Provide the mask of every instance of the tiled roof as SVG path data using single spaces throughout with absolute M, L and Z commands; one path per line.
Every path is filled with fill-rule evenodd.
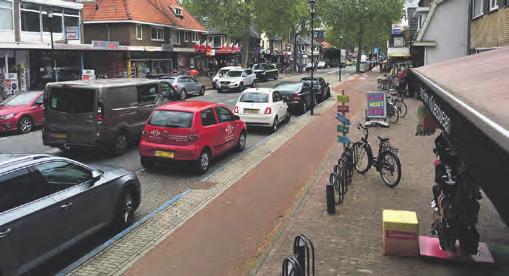
M 84 21 L 109 21 L 128 20 L 139 21 L 170 26 L 174 26 L 180 28 L 205 31 L 205 27 L 175 0 L 97 0 L 98 1 L 84 4 L 83 13 Z M 173 12 L 172 8 L 182 8 L 182 16 L 178 16 Z

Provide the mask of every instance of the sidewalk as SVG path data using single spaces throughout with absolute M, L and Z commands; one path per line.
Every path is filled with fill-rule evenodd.
M 431 189 L 434 179 L 433 165 L 434 157 L 432 150 L 434 137 L 414 137 L 416 124 L 416 110 L 419 103 L 416 99 L 408 99 L 408 116 L 396 125 L 386 129 L 370 129 L 370 142 L 375 144 L 377 136 L 390 136 L 392 145 L 398 146 L 403 169 L 402 181 L 396 188 L 390 189 L 382 183 L 379 175 L 373 169 L 364 176 L 355 174 L 344 203 L 338 208 L 336 216 L 328 216 L 325 212 L 325 186 L 328 181 L 328 176 L 340 155 L 341 146 L 337 145 L 329 152 L 319 173 L 320 177 L 313 185 L 304 199 L 286 223 L 277 239 L 273 242 L 264 262 L 257 271 L 257 275 L 280 275 L 282 261 L 292 254 L 293 238 L 300 234 L 308 234 L 314 243 L 316 258 L 317 275 L 361 275 L 365 274 L 380 275 L 509 275 L 508 265 L 509 231 L 503 223 L 489 200 L 485 198 L 481 201 L 480 223 L 481 241 L 488 243 L 497 262 L 496 267 L 478 267 L 467 265 L 434 262 L 416 257 L 393 257 L 383 256 L 382 239 L 382 209 L 396 209 L 417 211 L 421 235 L 429 235 L 432 215 L 429 205 L 432 196 Z M 349 91 L 356 90 L 365 98 L 364 93 L 375 86 L 376 78 L 373 73 L 368 80 L 356 82 L 354 87 L 349 87 Z M 352 132 L 354 140 L 358 140 L 359 134 L 356 129 Z M 378 150 L 378 145 L 373 145 L 374 150 Z

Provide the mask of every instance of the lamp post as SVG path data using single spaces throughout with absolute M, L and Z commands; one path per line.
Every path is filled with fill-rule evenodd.
M 53 65 L 52 64 L 52 69 L 53 77 L 55 82 L 58 82 L 58 76 L 56 60 L 54 50 L 53 30 L 53 11 L 49 10 L 48 12 L 47 10 L 47 15 L 50 20 L 50 27 L 51 47 L 51 53 Z
M 314 115 L 315 98 L 314 85 L 314 71 L 315 67 L 314 54 L 314 24 L 315 6 L 316 0 L 309 0 L 310 7 L 311 23 L 311 75 L 311 104 L 310 115 Z
M 342 46 L 342 41 L 343 37 L 341 33 L 340 37 L 339 52 L 339 82 L 343 81 L 342 80 L 342 69 L 341 62 L 342 48 L 341 50 Z M 346 55 L 345 58 L 346 59 Z M 346 60 L 344 61 L 346 62 Z

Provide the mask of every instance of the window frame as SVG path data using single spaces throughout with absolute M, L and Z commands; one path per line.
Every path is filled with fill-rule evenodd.
M 484 0 L 472 0 L 472 19 L 475 19 L 480 17 L 484 15 Z M 480 11 L 477 15 L 475 12 L 475 3 L 479 3 L 479 11 Z
M 176 31 L 173 31 L 170 33 L 175 35 L 171 36 L 170 34 L 171 43 L 175 45 L 180 45 L 181 43 L 180 31 L 174 30 Z M 176 38 L 176 41 L 174 41 L 174 38 Z
M 139 40 L 143 40 L 143 25 L 141 24 L 136 24 L 135 30 L 136 34 L 136 39 Z
M 54 192 L 48 195 L 53 195 L 59 193 L 76 186 L 85 184 L 90 183 L 93 179 L 93 169 L 84 166 L 74 162 L 67 160 L 62 160 L 56 159 L 58 160 L 51 160 L 31 165 L 31 169 L 34 171 L 39 173 L 49 185 L 51 182 L 48 181 L 44 175 L 38 168 L 38 166 L 51 163 L 66 163 L 66 164 L 74 166 L 90 173 L 89 175 L 90 179 L 83 181 L 79 183 L 68 183 L 58 182 L 60 186 L 61 185 L 66 185 L 67 187 L 61 190 Z
M 192 40 L 192 42 L 198 42 L 200 41 L 199 36 L 199 35 L 200 34 L 193 32 L 191 36 Z
M 189 40 L 189 32 L 184 32 L 184 40 L 185 42 L 189 42 L 190 38 Z
M 225 123 L 234 121 L 235 115 L 225 107 L 221 106 L 217 106 L 215 107 L 214 108 L 215 112 L 217 116 L 218 122 L 219 123 Z M 223 121 L 221 118 L 220 114 L 218 110 L 221 110 L 219 109 L 223 109 L 225 110 L 230 114 L 231 118 L 231 120 L 227 120 Z
M 493 11 L 499 9 L 498 0 L 490 0 L 489 3 L 489 11 Z
M 140 106 L 151 105 L 156 103 L 158 99 L 158 95 L 160 94 L 159 89 L 159 87 L 157 83 L 154 83 L 150 84 L 144 84 L 138 85 L 136 86 L 137 98 L 137 102 L 138 106 Z M 142 98 L 140 96 L 140 89 L 144 87 L 149 87 L 147 86 L 151 86 L 155 87 L 156 91 L 156 93 L 153 101 L 141 101 Z
M 0 7 L 0 10 L 5 10 L 9 11 L 10 9 L 11 19 L 11 28 L 9 29 L 0 29 L 0 31 L 14 31 L 14 4 L 13 0 L 4 0 L 4 2 L 10 2 L 10 7 Z
M 176 16 L 183 16 L 183 9 L 178 7 L 174 8 L 173 7 L 173 11 Z
M 214 126 L 218 124 L 218 117 L 217 119 L 216 114 L 212 108 L 209 108 L 200 112 L 201 126 L 205 127 L 209 127 Z M 210 111 L 214 119 L 214 123 L 210 124 L 206 124 L 204 123 L 203 114 L 208 111 Z
M 164 27 L 151 26 L 151 40 L 154 41 L 164 41 Z M 154 38 L 154 30 L 156 30 L 156 38 Z M 162 31 L 162 35 L 160 38 L 159 34 L 159 31 Z

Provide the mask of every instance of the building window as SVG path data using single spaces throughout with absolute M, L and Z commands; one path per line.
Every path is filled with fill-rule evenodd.
M 136 27 L 136 36 L 137 40 L 142 40 L 143 38 L 143 28 L 141 24 L 137 24 Z
M 176 16 L 182 16 L 182 9 L 180 8 L 173 8 L 173 11 Z
M 484 0 L 472 0 L 472 17 L 475 18 L 483 15 L 483 4 Z
M 40 7 L 40 6 L 35 4 L 27 3 L 21 3 L 21 30 L 27 32 L 41 32 Z
M 199 39 L 199 34 L 197 33 L 192 33 L 192 40 L 193 42 L 197 42 L 201 39 Z
M 184 32 L 184 40 L 185 42 L 189 42 L 189 32 Z
M 80 12 L 79 10 L 69 9 L 64 9 L 64 27 L 79 27 L 80 25 Z
M 490 11 L 494 10 L 499 8 L 498 3 L 499 0 L 490 0 Z
M 62 22 L 63 10 L 60 8 L 50 8 L 53 13 L 53 18 L 49 18 L 48 15 L 48 11 L 49 9 L 41 11 L 43 26 L 43 31 L 46 32 L 62 33 L 63 31 Z
M 27 32 L 46 32 L 63 33 L 65 27 L 80 27 L 80 11 L 72 9 L 64 9 L 59 7 L 45 6 L 25 2 L 21 2 L 20 12 L 21 18 L 21 30 Z M 51 11 L 53 17 L 51 18 L 47 15 Z M 1 2 L 6 0 L 0 0 L 0 5 L 1 7 Z
M 0 30 L 13 30 L 13 12 L 12 1 L 10 0 L 0 0 Z
M 157 41 L 163 41 L 164 39 L 164 29 L 161 27 L 152 27 L 152 40 Z
M 171 42 L 176 45 L 180 45 L 181 44 L 180 37 L 180 32 L 178 31 L 172 31 L 171 34 Z

